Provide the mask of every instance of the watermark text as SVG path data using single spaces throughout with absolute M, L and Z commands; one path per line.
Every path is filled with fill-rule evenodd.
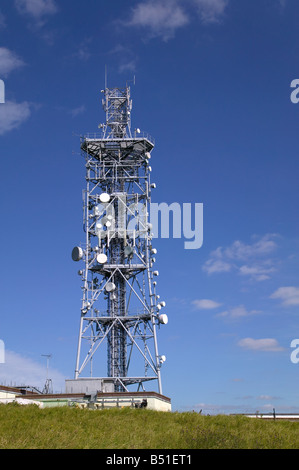
M 293 339 L 291 342 L 290 346 L 291 348 L 295 348 L 292 352 L 290 356 L 291 362 L 295 364 L 297 364 L 299 361 L 299 339 Z
M 295 104 L 299 103 L 299 79 L 296 79 L 292 80 L 290 87 L 295 89 L 291 92 L 290 98 L 292 103 Z
M 4 104 L 5 102 L 5 85 L 4 81 L 0 79 L 0 104 Z
M 149 236 L 152 238 L 164 238 L 184 239 L 184 249 L 199 249 L 203 244 L 203 203 L 186 203 L 180 204 L 176 202 L 169 204 L 165 203 L 166 202 L 145 204 L 140 202 L 132 203 L 127 200 L 127 197 L 125 193 L 117 195 L 110 203 L 101 203 L 95 206 L 92 211 L 91 218 L 95 218 L 94 227 L 95 232 L 99 239 L 104 239 L 110 232 L 110 237 L 117 231 L 118 237 L 143 238 Z
M 4 341 L 2 340 L 0 340 L 0 364 L 3 363 L 5 363 L 5 348 Z

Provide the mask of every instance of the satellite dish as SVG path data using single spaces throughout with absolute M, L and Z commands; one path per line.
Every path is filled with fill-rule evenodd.
M 101 219 L 101 223 L 105 225 L 107 228 L 111 227 L 112 224 L 111 219 L 112 221 L 112 217 L 105 216 Z
M 167 356 L 164 355 L 160 356 L 160 359 L 163 364 L 166 360 L 166 357 Z
M 149 152 L 146 152 L 145 155 L 146 158 L 149 159 L 151 158 L 151 156 Z
M 105 287 L 106 291 L 109 292 L 113 292 L 116 288 L 115 284 L 112 282 L 108 282 Z
M 74 247 L 72 251 L 72 257 L 73 261 L 80 261 L 83 257 L 83 251 L 81 247 Z
M 107 258 L 106 254 L 102 253 L 98 254 L 96 258 L 98 263 L 103 264 L 105 264 L 107 262 Z
M 151 251 L 152 254 L 157 254 L 157 249 L 155 248 L 154 247 Z
M 164 307 L 166 306 L 166 302 L 165 301 L 161 301 L 160 304 L 163 308 Z
M 165 314 L 160 314 L 158 317 L 160 323 L 166 325 L 168 322 L 168 316 Z
M 136 131 L 139 135 L 140 133 L 141 132 L 139 128 L 137 128 Z
M 154 271 L 153 274 L 154 276 L 158 276 L 159 275 L 159 271 Z
M 106 193 L 102 193 L 99 198 L 102 203 L 108 203 L 110 200 L 110 195 Z
M 130 246 L 126 246 L 124 249 L 124 253 L 125 257 L 130 257 L 132 256 L 134 252 L 134 248 Z

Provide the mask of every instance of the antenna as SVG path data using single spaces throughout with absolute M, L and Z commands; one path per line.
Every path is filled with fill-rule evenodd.
M 106 122 L 103 126 L 103 138 L 115 139 L 131 138 L 131 117 L 132 101 L 130 98 L 130 90 L 128 87 L 124 89 L 118 88 L 106 88 L 102 91 L 105 93 L 105 99 L 102 100 L 103 107 L 106 114 Z
M 126 81 L 126 88 L 128 88 L 128 84 L 129 82 L 133 82 L 134 87 L 136 84 L 136 76 L 134 73 L 133 79 L 129 80 Z
M 52 354 L 42 354 L 40 355 L 47 358 L 47 371 L 46 380 L 42 393 L 45 394 L 53 393 L 52 384 L 52 379 L 49 379 L 48 374 L 49 376 L 49 361 L 51 357 L 52 359 Z
M 107 65 L 105 65 L 105 91 L 107 88 Z

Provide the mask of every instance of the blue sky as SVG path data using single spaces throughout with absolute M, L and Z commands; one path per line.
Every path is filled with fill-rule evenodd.
M 77 268 L 70 256 L 72 248 L 84 240 L 82 225 L 82 190 L 85 184 L 84 164 L 79 147 L 79 135 L 96 131 L 105 117 L 100 103 L 106 64 L 108 72 L 108 86 L 124 87 L 128 80 L 133 101 L 132 125 L 154 136 L 156 145 L 152 155 L 152 179 L 157 185 L 152 197 L 152 202 L 204 203 L 204 243 L 199 250 L 185 250 L 183 239 L 156 239 L 159 295 L 165 300 L 169 323 L 159 330 L 159 351 L 168 358 L 162 369 L 163 392 L 172 398 L 173 410 L 202 410 L 207 413 L 225 413 L 261 411 L 299 412 L 299 365 L 291 362 L 291 341 L 299 336 L 298 312 L 299 306 L 298 139 L 299 105 L 291 102 L 291 82 L 299 77 L 299 3 L 295 0 L 148 0 L 124 2 L 120 0 L 2 0 L 0 6 L 0 77 L 5 83 L 5 104 L 0 104 L 0 168 L 2 230 L 0 235 L 2 251 L 0 337 L 5 342 L 6 364 L 0 364 L 0 381 L 6 384 L 24 382 L 40 386 L 45 381 L 46 361 L 41 355 L 51 353 L 50 372 L 55 390 L 63 391 L 65 378 L 73 378 L 79 324 L 81 291 Z

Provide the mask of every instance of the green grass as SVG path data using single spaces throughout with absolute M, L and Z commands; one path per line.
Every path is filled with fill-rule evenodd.
M 79 409 L 67 407 L 39 409 L 35 406 L 22 406 L 14 404 L 0 405 L 0 449 L 165 449 L 255 449 L 259 448 L 270 449 L 286 449 L 299 447 L 299 422 L 268 421 L 248 418 L 241 416 L 206 416 L 195 413 L 172 413 L 130 409 L 100 410 Z

